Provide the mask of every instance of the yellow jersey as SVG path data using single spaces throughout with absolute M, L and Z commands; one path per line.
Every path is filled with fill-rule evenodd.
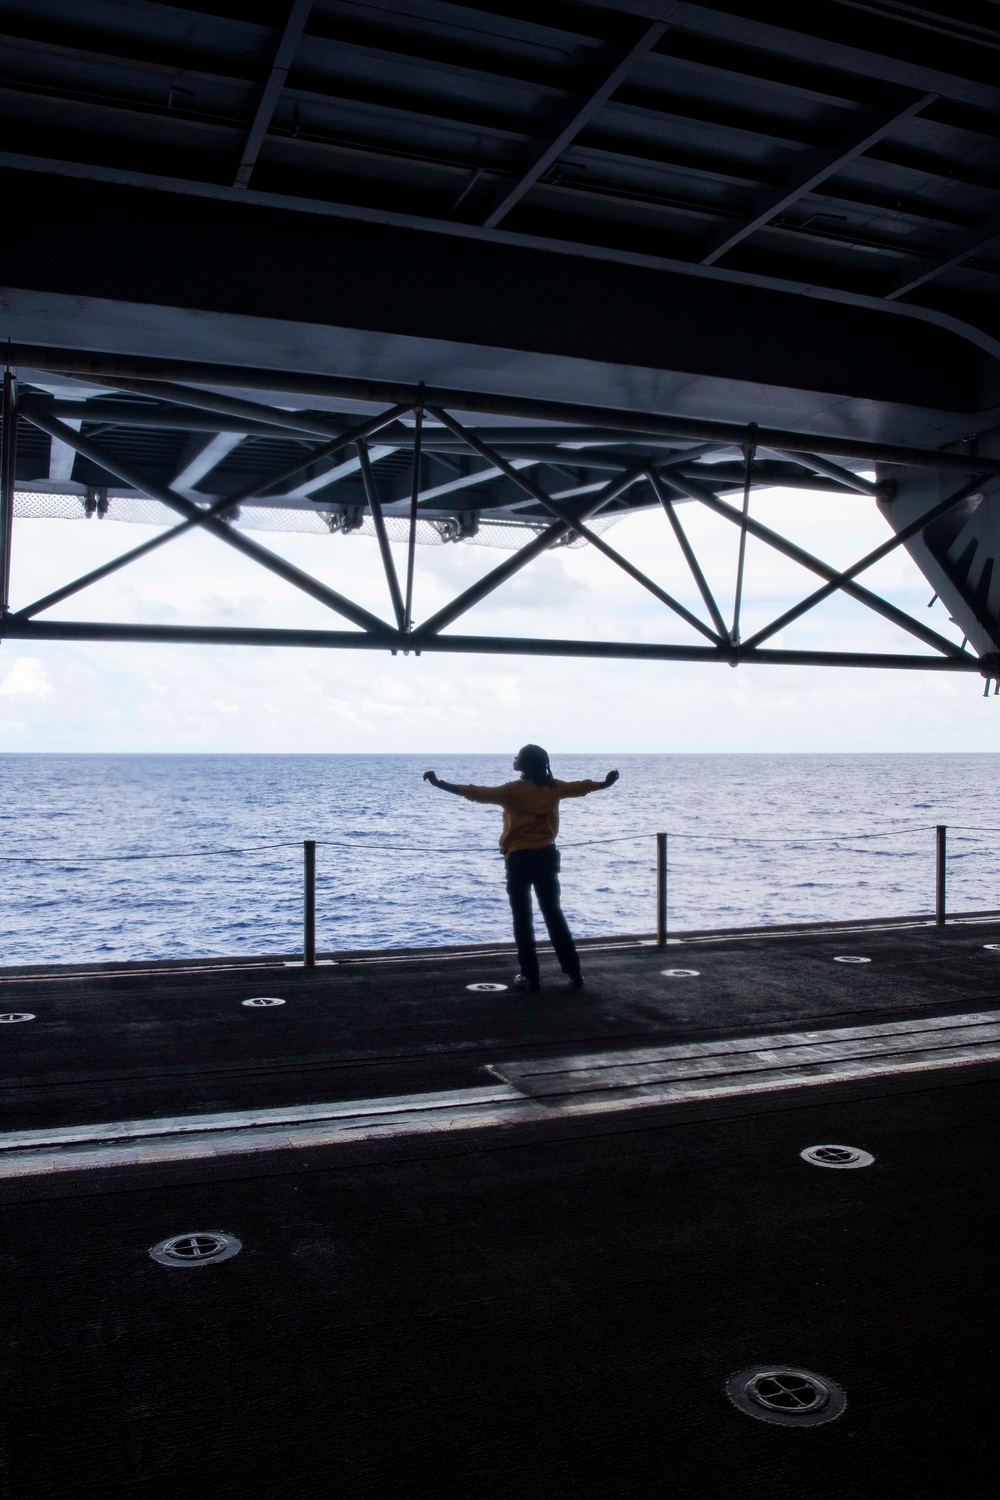
M 504 811 L 503 827 L 500 839 L 500 849 L 505 858 L 518 850 L 546 848 L 555 842 L 559 826 L 558 806 L 561 799 L 584 796 L 605 786 L 604 782 L 585 780 L 573 782 L 556 781 L 550 786 L 539 786 L 527 780 L 520 779 L 497 787 L 482 787 L 474 785 L 456 785 L 456 791 L 470 801 L 500 805 Z

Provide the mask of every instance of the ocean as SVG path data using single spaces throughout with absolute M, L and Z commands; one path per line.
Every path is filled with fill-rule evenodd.
M 302 942 L 302 839 L 321 841 L 317 853 L 317 940 L 320 950 L 384 949 L 510 939 L 510 924 L 497 845 L 501 812 L 433 790 L 421 777 L 429 766 L 447 781 L 494 784 L 514 778 L 510 755 L 103 755 L 13 754 L 0 756 L 0 964 L 83 962 L 295 952 Z M 949 824 L 949 910 L 1000 908 L 1000 813 L 996 755 L 553 755 L 553 772 L 562 779 L 601 778 L 613 766 L 622 773 L 615 788 L 562 804 L 563 903 L 574 932 L 581 937 L 652 932 L 655 922 L 655 832 L 669 833 L 669 924 L 676 930 L 929 913 L 934 903 L 934 824 Z

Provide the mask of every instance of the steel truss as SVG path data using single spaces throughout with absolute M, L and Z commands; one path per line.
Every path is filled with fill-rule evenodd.
M 860 575 L 1000 475 L 1000 460 L 717 423 L 346 381 L 325 382 L 330 395 L 343 401 L 383 403 L 377 413 L 351 423 L 329 410 L 292 410 L 174 380 L 148 379 L 148 367 L 114 365 L 99 376 L 76 355 L 83 379 L 102 383 L 100 400 L 60 400 L 42 392 L 36 372 L 22 389 L 9 369 L 4 384 L 0 511 L 1 635 L 12 639 L 233 644 L 421 652 L 864 667 L 969 672 L 1000 678 L 1000 657 L 976 656 L 858 582 Z M 323 631 L 82 622 L 38 618 L 74 595 L 198 527 L 314 599 L 355 628 Z M 68 449 L 109 486 L 155 501 L 178 517 L 176 525 L 26 605 L 11 610 L 8 601 L 19 430 L 24 424 Z M 475 636 L 446 633 L 454 623 L 548 550 L 577 538 L 595 549 L 701 637 L 704 644 Z M 955 490 L 846 569 L 831 566 L 750 515 L 751 490 L 779 485 L 885 497 L 885 487 L 845 466 L 849 462 L 930 468 L 950 477 Z M 382 618 L 250 538 L 233 523 L 241 508 L 286 494 L 291 482 L 319 473 L 317 493 L 303 502 L 346 525 L 347 510 L 370 517 L 383 565 L 391 619 Z M 295 438 L 299 455 L 290 463 L 264 462 L 252 481 L 212 497 L 149 475 L 114 440 L 114 433 L 172 429 L 216 433 L 234 438 Z M 424 622 L 412 618 L 418 525 L 430 517 L 453 525 L 458 540 L 486 516 L 502 518 L 526 535 L 521 546 Z M 849 596 L 929 648 L 921 654 L 778 649 L 764 642 L 837 592 Z M 652 506 L 662 510 L 701 600 L 701 613 L 690 609 L 607 541 L 591 524 Z M 819 587 L 747 638 L 741 633 L 746 538 L 753 537 L 818 577 Z M 707 580 L 679 513 L 680 502 L 703 506 L 739 530 L 735 604 L 728 619 Z M 408 452 L 409 484 L 387 494 L 378 477 L 379 454 Z M 398 574 L 385 522 L 390 515 L 406 521 L 405 569 Z M 360 502 L 348 507 L 338 495 L 338 476 L 349 470 Z M 230 371 L 229 388 L 251 385 L 247 371 Z M 204 480 L 214 461 L 203 457 L 200 467 L 186 469 Z M 741 488 L 740 507 L 721 497 Z

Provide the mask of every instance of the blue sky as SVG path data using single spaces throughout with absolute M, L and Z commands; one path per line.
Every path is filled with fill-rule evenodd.
M 455 656 L 391 657 L 383 654 L 272 649 L 6 643 L 0 649 L 0 749 L 9 751 L 418 752 L 498 751 L 534 739 L 557 751 L 993 751 L 1000 742 L 1000 698 L 984 700 L 979 677 L 944 674 Z M 53 615 L 65 618 L 341 628 L 335 616 L 212 538 L 195 532 L 61 606 Z M 453 628 L 462 632 L 684 641 L 698 637 L 609 561 L 587 547 L 549 553 Z M 150 535 L 149 528 L 112 522 L 17 520 L 11 602 L 15 608 Z M 753 494 L 753 513 L 833 564 L 845 565 L 887 538 L 889 531 L 870 499 L 777 490 Z M 367 537 L 271 534 L 259 539 L 385 617 L 389 611 L 377 550 Z M 827 649 L 920 650 L 894 627 L 847 599 L 836 598 L 774 639 L 773 644 Z M 663 515 L 651 512 L 616 525 L 607 539 L 694 609 L 699 604 Z M 752 540 L 748 548 L 744 635 L 813 589 L 817 579 Z M 419 548 L 415 614 L 418 621 L 501 559 L 495 550 L 464 545 Z M 861 580 L 943 632 L 955 634 L 940 603 L 927 610 L 931 589 L 901 548 Z M 731 609 L 736 532 L 693 504 L 681 512 L 724 610 Z

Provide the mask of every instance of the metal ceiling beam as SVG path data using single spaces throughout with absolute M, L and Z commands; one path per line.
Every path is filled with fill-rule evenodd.
M 94 355 L 74 350 L 40 349 L 25 345 L 11 345 L 10 358 L 22 367 L 41 368 L 107 384 L 142 386 L 144 394 L 163 390 L 166 399 L 231 413 L 234 407 L 263 421 L 270 410 L 276 422 L 333 437 L 340 429 L 336 421 L 237 400 L 176 383 L 178 375 L 193 382 L 261 388 L 273 392 L 307 393 L 380 404 L 397 403 L 401 412 L 411 410 L 417 399 L 417 387 L 399 382 L 301 374 L 286 375 L 276 370 L 151 359 L 139 356 Z M 607 432 L 741 449 L 748 435 L 745 424 L 547 400 L 427 386 L 426 403 L 472 414 L 527 418 L 581 428 L 600 427 Z M 1000 478 L 1000 460 L 914 446 L 778 429 L 760 425 L 757 445 L 773 450 L 896 465 L 923 467 L 965 474 L 982 471 Z M 162 372 L 163 381 L 148 378 L 149 372 Z
M 981 228 L 966 233 L 955 238 L 948 250 L 938 257 L 929 261 L 908 260 L 892 281 L 885 295 L 886 300 L 895 300 L 965 262 L 987 247 L 1000 236 L 1000 211 L 990 217 Z
M 788 458 L 797 463 L 812 469 L 818 474 L 832 478 L 842 485 L 857 492 L 875 496 L 878 488 L 877 483 L 866 479 L 839 465 L 812 453 L 782 453 L 778 451 L 778 458 Z
M 244 146 L 241 160 L 233 186 L 245 189 L 249 184 L 259 153 L 265 138 L 313 4 L 313 0 L 292 0 L 289 14 L 279 37 L 269 74 L 262 91 Z
M 642 58 L 656 43 L 667 29 L 665 24 L 657 22 L 643 30 L 632 45 L 624 49 L 614 48 L 605 57 L 582 96 L 572 101 L 556 122 L 552 133 L 545 142 L 535 148 L 521 167 L 516 181 L 505 189 L 481 222 L 484 228 L 494 229 L 536 182 L 556 161 L 581 130 L 624 81 Z
M 912 118 L 935 101 L 938 95 L 929 93 L 913 97 L 903 106 L 895 106 L 886 110 L 865 112 L 831 149 L 808 154 L 778 188 L 765 190 L 754 199 L 747 213 L 734 224 L 728 224 L 715 234 L 700 263 L 707 266 L 713 265 L 725 254 L 878 142 L 896 126 Z
M 542 234 L 492 230 L 459 221 L 272 192 L 263 193 L 162 175 L 0 151 L 0 168 L 13 168 L 34 203 L 39 194 L 34 184 L 51 176 L 84 184 L 97 183 L 122 195 L 162 191 L 182 200 L 189 199 L 204 205 L 205 216 L 223 211 L 230 204 L 282 211 L 269 219 L 270 225 L 293 221 L 294 215 L 331 220 L 350 225 L 352 236 L 379 231 L 411 230 L 461 241 L 470 240 L 518 255 L 522 250 L 612 267 L 631 268 L 695 279 L 693 290 L 698 297 L 697 279 L 703 278 L 730 301 L 752 297 L 801 295 L 812 319 L 818 316 L 809 303 L 814 299 L 841 304 L 855 317 L 859 312 L 873 313 L 890 305 L 884 299 L 822 285 L 812 273 L 809 278 L 778 277 L 756 272 L 735 272 L 656 254 Z M 893 304 L 930 333 L 931 328 L 1000 359 L 1000 341 L 986 328 L 979 328 L 946 311 L 905 302 Z M 440 264 L 440 249 L 453 256 L 459 251 L 444 244 L 433 249 L 433 258 Z M 115 217 L 128 217 L 132 204 L 114 205 Z M 207 244 L 211 245 L 213 235 L 202 225 Z M 155 303 L 165 300 L 153 293 L 146 300 Z M 63 196 L 60 188 L 52 194 L 55 203 Z M 44 341 L 27 339 L 26 346 Z M 93 217 L 99 222 L 103 215 L 95 211 Z
M 218 433 L 205 444 L 170 482 L 170 487 L 190 498 L 188 492 L 195 490 L 199 483 L 229 455 L 242 442 L 242 435 L 225 431 Z
M 730 648 L 627 642 L 484 636 L 430 636 L 417 642 L 415 637 L 393 632 L 375 636 L 363 632 L 227 627 L 129 624 L 66 621 L 9 621 L 4 633 L 12 638 L 31 640 L 122 641 L 144 643 L 274 646 L 303 648 L 441 652 L 459 654 L 732 663 L 738 654 Z M 982 674 L 979 659 L 967 653 L 948 657 L 877 653 L 761 649 L 738 655 L 742 665 L 827 666 Z

